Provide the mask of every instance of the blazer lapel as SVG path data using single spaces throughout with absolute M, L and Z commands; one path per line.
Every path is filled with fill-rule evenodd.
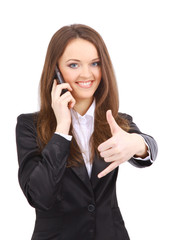
M 71 167 L 72 170 L 85 185 L 90 192 L 91 193 L 93 194 L 92 186 L 90 181 L 88 173 L 86 168 L 85 163 L 77 167 L 73 166 L 75 167 Z M 76 148 L 80 148 L 79 147 L 74 137 L 73 139 L 73 143 Z M 82 161 L 84 161 L 83 158 L 82 154 L 80 154 L 79 157 L 79 159 L 80 157 Z M 80 153 L 80 150 L 79 151 Z
M 91 178 L 90 179 L 86 168 L 85 163 L 84 164 L 77 167 L 71 167 L 72 170 L 85 185 L 88 190 L 89 190 L 91 194 L 92 192 L 92 196 L 94 194 L 93 191 L 96 186 L 98 183 L 100 179 L 97 177 L 98 173 L 99 173 L 107 167 L 110 163 L 106 163 L 102 158 L 97 155 L 95 155 L 92 168 Z M 81 156 L 82 158 L 82 155 Z
M 108 167 L 110 163 L 106 163 L 103 158 L 102 158 L 97 155 L 95 155 L 93 163 L 92 171 L 91 176 L 91 182 L 93 190 L 94 190 L 95 186 L 96 187 L 100 180 L 97 175 L 107 167 Z
M 84 184 L 91 194 L 93 195 L 92 185 L 91 184 L 88 173 L 86 168 L 85 163 L 84 164 L 77 167 L 71 167 L 71 168 L 73 171 L 79 178 Z

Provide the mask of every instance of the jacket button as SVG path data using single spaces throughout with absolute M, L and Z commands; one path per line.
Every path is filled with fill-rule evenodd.
M 91 212 L 95 211 L 95 206 L 93 204 L 89 204 L 91 205 L 88 205 L 88 211 Z

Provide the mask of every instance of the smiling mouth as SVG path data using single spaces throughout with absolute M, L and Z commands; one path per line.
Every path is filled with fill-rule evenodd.
M 77 85 L 83 88 L 90 88 L 92 86 L 93 82 L 94 81 L 83 81 L 85 82 L 80 81 L 75 83 L 77 84 Z

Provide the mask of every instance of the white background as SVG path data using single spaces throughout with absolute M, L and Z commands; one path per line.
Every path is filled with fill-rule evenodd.
M 18 167 L 15 140 L 15 133 L 16 117 L 21 113 L 33 112 L 39 110 L 38 95 L 38 86 L 48 44 L 53 34 L 64 25 L 75 23 L 83 23 L 96 29 L 102 36 L 108 48 L 114 67 L 119 87 L 120 97 L 120 111 L 133 115 L 134 120 L 142 131 L 154 136 L 158 143 L 159 153 L 156 162 L 150 168 L 138 169 L 126 163 L 121 166 L 117 185 L 119 203 L 131 240 L 154 240 L 169 239 L 168 229 L 169 225 L 169 196 L 168 192 L 169 186 L 169 179 L 168 175 L 169 165 L 168 143 L 169 129 L 168 96 L 169 86 L 169 9 L 167 0 L 116 0 L 108 1 L 88 0 L 82 1 L 78 0 L 70 1 L 63 0 L 57 1 L 50 0 L 44 1 L 31 0 L 27 1 L 22 0 L 5 0 L 0 3 L 0 105 L 1 112 L 0 125 L 1 166 L 0 171 L 0 215 L 1 227 L 0 238 L 4 240 L 30 240 L 33 230 L 35 217 L 34 209 L 30 207 L 19 186 L 17 176 Z

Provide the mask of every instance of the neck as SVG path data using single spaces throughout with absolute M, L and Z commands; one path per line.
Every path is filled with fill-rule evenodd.
M 86 99 L 79 101 L 76 100 L 76 103 L 74 107 L 74 110 L 80 114 L 82 116 L 85 114 L 91 105 L 93 101 L 93 97 L 92 99 Z

